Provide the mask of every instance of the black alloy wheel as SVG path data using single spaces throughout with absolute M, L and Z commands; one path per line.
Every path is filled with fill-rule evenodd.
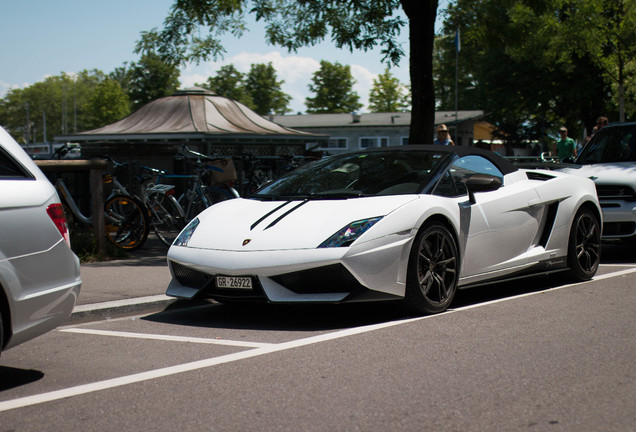
M 425 225 L 419 232 L 414 241 L 409 260 L 406 291 L 406 305 L 418 313 L 438 313 L 443 311 L 451 304 L 456 292 L 459 273 L 459 261 L 457 244 L 453 235 L 442 223 L 434 222 Z
M 599 220 L 595 213 L 587 208 L 582 208 L 577 213 L 574 219 L 570 233 L 568 249 L 568 262 L 571 277 L 577 281 L 584 281 L 589 280 L 596 274 L 600 262 L 601 248 L 601 229 Z

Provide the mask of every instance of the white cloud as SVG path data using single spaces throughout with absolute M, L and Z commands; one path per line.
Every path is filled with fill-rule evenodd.
M 0 81 L 0 98 L 4 98 L 9 91 L 10 90 L 15 89 L 24 88 L 30 85 L 29 83 L 22 83 L 22 85 L 8 83 L 3 81 Z
M 284 81 L 281 89 L 292 97 L 290 107 L 293 113 L 306 111 L 305 99 L 312 95 L 308 89 L 313 73 L 320 69 L 320 61 L 310 57 L 294 55 L 283 55 L 278 51 L 271 51 L 263 54 L 243 52 L 220 61 L 213 61 L 204 63 L 197 66 L 189 65 L 182 70 L 180 80 L 183 87 L 190 87 L 197 83 L 204 83 L 208 77 L 213 76 L 224 65 L 232 64 L 239 72 L 248 73 L 251 65 L 271 62 L 277 73 L 278 79 Z M 377 75 L 365 67 L 358 65 L 351 65 L 351 71 L 354 78 L 357 82 L 354 87 L 364 105 L 363 112 L 367 109 L 369 92 Z
M 371 90 L 373 83 L 374 79 L 377 79 L 378 75 L 373 73 L 366 68 L 362 66 L 356 65 L 351 65 L 351 72 L 353 76 L 357 81 L 353 87 L 360 97 L 360 101 L 363 105 L 362 112 L 368 111 L 369 94 Z

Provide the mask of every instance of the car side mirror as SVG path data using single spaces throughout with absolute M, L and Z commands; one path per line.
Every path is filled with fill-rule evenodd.
M 469 199 L 472 204 L 476 203 L 475 195 L 474 194 L 478 192 L 486 192 L 498 190 L 502 185 L 501 178 L 486 174 L 475 174 L 466 179 L 465 182 L 468 191 Z

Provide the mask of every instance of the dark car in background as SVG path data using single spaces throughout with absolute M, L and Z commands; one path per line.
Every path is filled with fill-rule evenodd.
M 595 183 L 599 200 L 603 213 L 603 241 L 625 241 L 636 242 L 636 123 L 610 124 L 595 134 L 571 165 L 558 170 L 575 175 L 592 179 Z

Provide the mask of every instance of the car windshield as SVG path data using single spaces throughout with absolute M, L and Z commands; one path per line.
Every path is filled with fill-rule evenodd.
M 588 164 L 614 162 L 636 161 L 636 124 L 616 127 L 608 127 L 604 128 L 595 135 L 585 147 L 582 151 L 576 162 L 580 164 Z
M 450 157 L 448 153 L 429 151 L 400 149 L 395 151 L 361 152 L 329 157 L 302 167 L 267 185 L 255 193 L 252 197 L 262 199 L 341 199 L 366 196 L 375 196 L 419 193 L 431 179 L 433 173 L 443 160 Z

